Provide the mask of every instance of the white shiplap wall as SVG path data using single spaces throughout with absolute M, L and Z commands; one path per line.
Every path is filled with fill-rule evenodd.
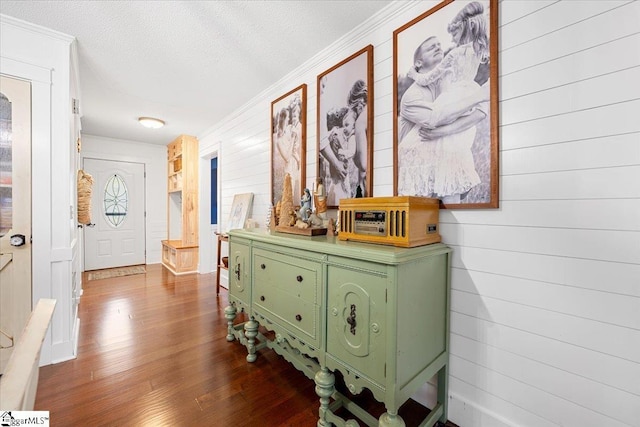
M 535 1 L 505 0 L 500 2 L 500 210 L 441 211 L 442 239 L 453 248 L 449 419 L 461 426 L 640 426 L 640 1 Z M 253 217 L 263 226 L 269 203 L 270 102 L 303 82 L 308 85 L 307 183 L 316 177 L 316 76 L 367 44 L 374 44 L 375 80 L 374 196 L 387 196 L 393 194 L 392 135 L 392 33 L 396 28 L 435 5 L 435 1 L 395 2 L 303 65 L 201 137 L 201 152 L 207 152 L 209 144 L 218 146 L 222 181 L 222 224 L 228 216 L 233 193 L 255 192 Z

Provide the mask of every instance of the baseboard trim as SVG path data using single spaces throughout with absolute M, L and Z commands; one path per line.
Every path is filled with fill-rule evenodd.
M 448 415 L 448 420 L 456 424 L 461 427 L 519 427 L 518 425 L 506 419 L 502 416 L 463 397 L 456 393 L 449 390 Z

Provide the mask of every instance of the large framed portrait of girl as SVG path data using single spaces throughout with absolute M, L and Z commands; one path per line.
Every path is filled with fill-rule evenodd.
M 306 167 L 306 109 L 307 85 L 303 84 L 275 100 L 271 104 L 272 129 L 271 146 L 271 202 L 275 207 L 282 198 L 283 187 L 286 174 L 291 175 L 291 182 L 293 202 L 299 201 L 305 187 Z
M 317 176 L 322 182 L 326 195 L 327 208 L 338 208 L 340 199 L 372 196 L 373 144 L 373 45 L 368 45 L 321 74 L 317 77 L 317 137 L 318 167 Z
M 445 0 L 395 31 L 393 35 L 394 63 L 394 194 L 439 198 L 441 209 L 498 208 L 498 162 L 499 154 L 498 111 L 498 0 Z

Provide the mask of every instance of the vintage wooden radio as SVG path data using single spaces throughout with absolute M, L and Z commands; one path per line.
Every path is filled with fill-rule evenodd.
M 343 240 L 349 240 L 406 247 L 412 247 L 441 242 L 439 231 L 439 200 L 430 198 L 410 196 L 399 196 L 397 197 L 378 197 L 341 199 L 339 205 L 339 227 L 338 239 Z

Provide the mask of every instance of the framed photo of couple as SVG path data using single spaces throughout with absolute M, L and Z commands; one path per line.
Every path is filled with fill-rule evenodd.
M 340 199 L 372 196 L 373 143 L 373 45 L 368 45 L 321 74 L 317 77 L 317 150 L 318 154 L 317 177 L 322 181 L 326 194 L 327 208 L 338 208 Z
M 275 207 L 282 198 L 283 188 L 286 174 L 290 174 L 294 206 L 298 205 L 302 194 L 305 188 L 306 166 L 306 117 L 307 85 L 303 84 L 273 101 L 271 105 L 272 130 L 271 145 L 271 202 Z
M 393 35 L 394 61 L 394 194 L 440 198 L 442 209 L 498 208 L 498 171 L 499 145 L 498 120 L 498 0 L 445 0 L 396 30 Z

